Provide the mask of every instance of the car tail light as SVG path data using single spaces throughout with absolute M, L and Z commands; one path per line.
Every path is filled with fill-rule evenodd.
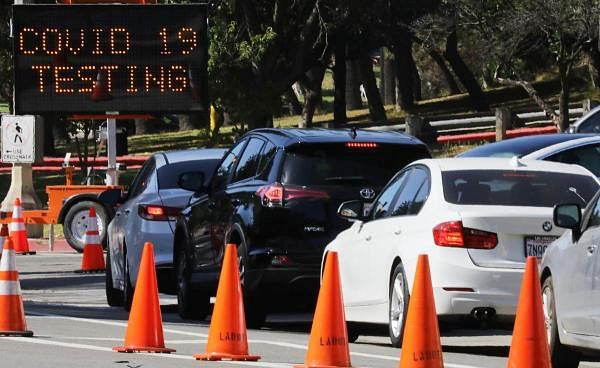
M 177 216 L 181 210 L 181 208 L 171 207 L 156 205 L 147 205 L 143 204 L 138 206 L 138 214 L 143 218 L 147 220 L 154 221 L 160 221 L 175 220 Z
M 347 142 L 346 145 L 346 147 L 351 148 L 377 148 L 378 146 L 378 144 L 377 143 L 369 142 Z
M 435 244 L 439 246 L 484 249 L 491 249 L 495 248 L 498 242 L 497 235 L 496 233 L 463 227 L 462 221 L 443 222 L 433 228 L 433 235 Z
M 259 188 L 256 193 L 261 199 L 264 206 L 271 207 L 281 207 L 288 201 L 298 199 L 329 199 L 328 193 L 318 190 L 310 189 L 306 187 L 288 185 L 284 186 L 278 182 L 273 184 L 264 186 Z

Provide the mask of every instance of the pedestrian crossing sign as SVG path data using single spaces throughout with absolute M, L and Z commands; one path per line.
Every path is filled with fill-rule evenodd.
M 3 114 L 1 117 L 1 128 L 0 132 L 1 138 L 1 162 L 24 163 L 33 163 L 35 160 L 35 117 L 32 115 L 13 115 Z

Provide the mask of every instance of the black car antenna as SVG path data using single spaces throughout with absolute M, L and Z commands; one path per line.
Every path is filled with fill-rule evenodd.
M 351 129 L 351 133 L 352 139 L 356 139 L 357 135 L 357 129 L 356 127 L 352 127 Z

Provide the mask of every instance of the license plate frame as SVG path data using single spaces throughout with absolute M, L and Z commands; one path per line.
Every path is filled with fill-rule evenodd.
M 558 238 L 557 236 L 549 235 L 530 235 L 524 237 L 524 254 L 526 258 L 529 256 L 535 256 L 539 261 L 542 258 L 547 248 L 552 242 Z

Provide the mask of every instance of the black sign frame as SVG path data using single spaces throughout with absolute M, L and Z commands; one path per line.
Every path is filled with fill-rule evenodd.
M 13 5 L 13 34 L 15 101 L 15 114 L 100 114 L 108 112 L 131 113 L 173 113 L 208 112 L 208 37 L 206 4 L 149 5 L 115 4 L 95 5 Z

